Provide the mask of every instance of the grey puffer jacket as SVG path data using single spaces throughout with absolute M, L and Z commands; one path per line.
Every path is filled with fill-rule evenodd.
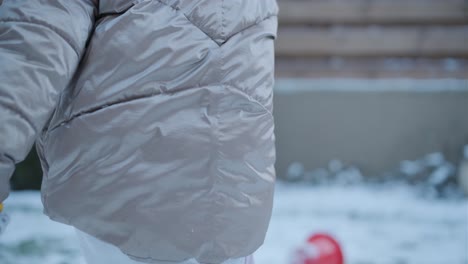
M 274 58 L 274 43 L 277 27 L 277 4 L 273 0 L 2 0 L 0 13 L 0 202 L 8 196 L 8 181 L 17 162 L 22 161 L 35 142 L 44 171 L 42 197 L 46 214 L 54 220 L 71 225 L 102 240 L 115 245 L 132 258 L 146 262 L 175 262 L 195 257 L 200 263 L 219 263 L 227 259 L 249 255 L 263 243 L 271 214 L 275 175 L 275 144 L 272 97 Z

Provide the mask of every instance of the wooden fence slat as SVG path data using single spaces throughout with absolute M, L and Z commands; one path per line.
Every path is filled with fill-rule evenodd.
M 391 0 L 387 1 L 377 0 L 319 0 L 305 1 L 283 0 L 278 3 L 280 8 L 279 19 L 280 23 L 285 24 L 292 24 L 305 23 L 309 24 L 318 23 L 428 23 L 464 23 L 468 22 L 468 1 L 462 0 Z
M 324 27 L 304 27 L 282 28 L 279 31 L 276 43 L 276 49 L 277 55 L 284 56 L 401 56 L 441 56 L 468 57 L 468 26 L 461 26 L 441 27 L 436 27 Z
M 316 58 L 312 57 L 304 58 L 300 58 L 276 57 L 275 64 L 276 78 L 337 78 L 399 78 L 403 77 L 408 78 L 447 78 L 468 79 L 468 59 L 438 58 L 431 59 L 425 58 L 394 58 L 380 57 L 358 58 L 353 57 L 341 58 Z

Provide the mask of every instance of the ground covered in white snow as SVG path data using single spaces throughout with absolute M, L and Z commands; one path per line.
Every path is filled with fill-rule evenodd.
M 414 189 L 401 184 L 338 186 L 306 186 L 302 184 L 282 184 L 277 185 L 274 211 L 269 231 L 264 245 L 256 254 L 256 264 L 286 264 L 291 251 L 305 240 L 310 233 L 324 231 L 333 234 L 342 244 L 347 264 L 391 264 L 468 264 L 468 199 L 429 199 L 416 195 Z M 83 264 L 73 229 L 64 225 L 53 222 L 42 214 L 42 207 L 38 192 L 14 192 L 7 201 L 5 211 L 9 213 L 12 219 L 11 223 L 4 235 L 0 236 L 0 264 Z

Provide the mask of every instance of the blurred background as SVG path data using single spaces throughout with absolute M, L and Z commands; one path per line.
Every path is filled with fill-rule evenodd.
M 458 162 L 462 157 L 463 146 L 468 143 L 468 81 L 468 0 L 453 0 L 290 0 L 280 2 L 280 26 L 277 46 L 276 75 L 278 79 L 276 93 L 276 113 L 278 144 L 278 173 L 286 176 L 287 165 L 294 161 L 299 161 L 309 168 L 324 166 L 329 160 L 337 158 L 356 165 L 367 175 L 376 175 L 394 168 L 400 160 L 415 159 L 431 152 L 442 152 L 451 162 Z
M 274 100 L 278 184 L 271 226 L 264 245 L 255 256 L 259 264 L 291 263 L 296 249 L 302 245 L 310 234 L 325 232 L 332 235 L 341 245 L 346 263 L 359 264 L 377 263 L 454 264 L 468 264 L 468 0 L 279 0 L 280 24 L 276 46 L 276 81 Z M 11 227 L 0 240 L 0 263 L 83 263 L 73 233 L 68 227 L 54 223 L 42 216 L 39 194 L 34 192 L 13 192 L 6 207 L 13 214 Z M 39 190 L 41 180 L 40 166 L 34 149 L 25 161 L 18 166 L 11 183 L 15 190 Z

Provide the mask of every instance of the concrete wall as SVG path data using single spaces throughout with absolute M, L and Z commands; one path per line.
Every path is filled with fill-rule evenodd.
M 399 79 L 377 80 L 311 80 L 279 79 L 276 83 L 274 98 L 274 108 L 277 156 L 276 168 L 278 177 L 284 177 L 288 166 L 291 162 L 298 161 L 304 164 L 306 169 L 325 167 L 332 158 L 356 165 L 363 170 L 365 175 L 377 175 L 398 166 L 400 161 L 406 159 L 414 159 L 435 151 L 442 151 L 450 161 L 456 162 L 460 158 L 462 147 L 468 143 L 468 80 L 403 80 Z

